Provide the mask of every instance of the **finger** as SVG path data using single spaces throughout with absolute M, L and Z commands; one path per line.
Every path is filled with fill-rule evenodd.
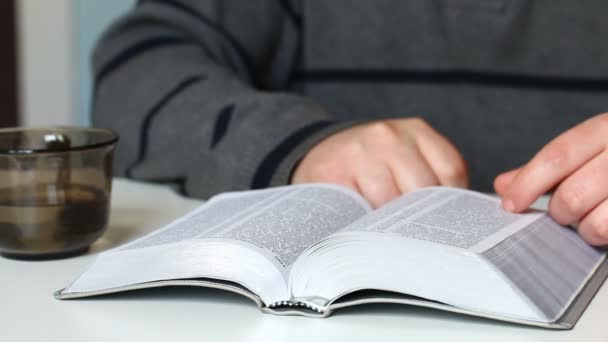
M 608 153 L 605 152 L 600 154 L 577 170 L 577 171 L 568 177 L 560 184 L 550 200 L 549 207 L 549 211 L 552 217 L 559 223 L 564 225 L 571 224 L 580 220 L 602 202 L 608 198 L 608 162 Z
M 460 187 L 467 188 L 469 183 L 467 166 L 462 156 L 449 140 L 432 128 L 427 124 L 423 124 L 421 128 L 414 131 L 415 135 L 415 140 L 421 153 L 433 171 L 441 185 Z
M 401 195 L 392 173 L 386 164 L 379 162 L 376 163 L 366 163 L 366 165 L 362 165 L 358 168 L 358 172 L 355 181 L 360 193 L 367 199 L 374 208 L 377 208 Z
M 439 181 L 434 172 L 415 144 L 403 145 L 393 153 L 392 157 L 387 160 L 387 162 L 400 192 L 404 194 L 420 188 L 428 186 L 439 185 Z
M 502 195 L 506 193 L 510 185 L 517 174 L 521 168 L 517 168 L 512 170 L 505 172 L 497 176 L 494 181 L 494 189 L 497 194 Z
M 529 207 L 535 200 L 603 150 L 605 146 L 605 132 L 597 128 L 596 117 L 586 121 L 562 134 L 548 144 L 528 163 L 523 167 L 512 182 L 503 199 L 503 207 L 510 211 L 519 212 Z M 603 115 L 601 120 L 608 120 Z
M 588 214 L 579 224 L 578 231 L 582 238 L 589 244 L 597 246 L 604 246 L 608 245 L 608 200 L 605 200 Z

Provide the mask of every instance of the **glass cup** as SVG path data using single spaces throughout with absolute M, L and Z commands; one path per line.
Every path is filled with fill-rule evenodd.
M 50 127 L 46 128 L 14 128 L 0 129 L 0 254 L 6 257 L 22 259 L 43 259 L 63 257 L 79 254 L 88 250 L 89 246 L 103 234 L 108 222 L 111 185 L 113 152 L 118 136 L 110 130 L 94 128 L 74 127 Z

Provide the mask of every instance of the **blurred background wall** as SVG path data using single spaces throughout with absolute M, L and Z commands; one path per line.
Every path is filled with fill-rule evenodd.
M 98 38 L 114 19 L 130 9 L 134 4 L 136 0 L 72 0 L 74 8 L 76 9 L 74 17 L 74 28 L 76 44 L 74 51 L 77 59 L 77 85 L 78 89 L 77 93 L 76 104 L 77 119 L 80 124 L 90 124 L 89 116 L 91 88 L 92 82 L 90 70 L 90 55 Z
M 14 5 L 15 30 L 17 39 L 15 55 L 17 67 L 17 98 L 18 124 L 30 126 L 75 124 L 77 125 L 89 125 L 91 80 L 90 69 L 90 55 L 96 40 L 112 20 L 133 6 L 135 0 L 1 0 Z M 5 55 L 11 55 L 9 50 Z

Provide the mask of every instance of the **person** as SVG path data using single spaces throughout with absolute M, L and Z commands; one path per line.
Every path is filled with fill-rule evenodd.
M 110 27 L 94 51 L 94 86 L 93 124 L 115 128 L 122 140 L 115 157 L 115 174 L 176 185 L 187 195 L 205 198 L 220 192 L 308 182 L 333 182 L 356 189 L 375 206 L 422 186 L 446 185 L 498 192 L 507 211 L 522 212 L 544 193 L 554 190 L 548 211 L 560 224 L 578 224 L 582 238 L 594 245 L 608 245 L 608 114 L 600 114 L 608 108 L 608 46 L 605 42 L 607 1 L 595 0 L 579 3 L 563 0 L 516 1 L 438 0 L 319 1 L 315 0 L 143 0 Z

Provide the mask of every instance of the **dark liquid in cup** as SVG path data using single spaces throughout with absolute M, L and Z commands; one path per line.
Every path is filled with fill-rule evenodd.
M 58 257 L 58 253 L 65 254 L 71 254 L 84 250 L 102 234 L 107 224 L 109 202 L 105 191 L 91 186 L 74 184 L 62 185 L 60 189 L 54 184 L 38 184 L 30 186 L 23 186 L 0 189 L 0 252 L 6 256 L 30 258 Z

